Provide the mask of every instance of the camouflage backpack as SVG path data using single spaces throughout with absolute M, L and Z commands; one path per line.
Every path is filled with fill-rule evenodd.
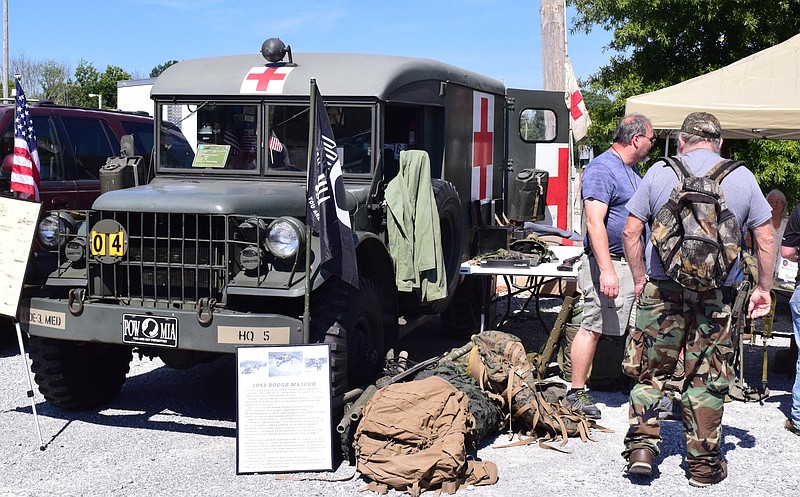
M 566 387 L 561 383 L 538 380 L 532 364 L 526 354 L 524 347 L 518 337 L 499 331 L 486 330 L 472 337 L 474 346 L 470 353 L 467 373 L 477 380 L 479 384 L 502 409 L 510 426 L 513 420 L 525 427 L 524 433 L 529 439 L 520 438 L 517 443 L 527 443 L 537 440 L 542 447 L 555 448 L 544 442 L 560 440 L 563 447 L 570 437 L 579 437 L 585 441 L 591 439 L 589 429 L 595 427 L 605 430 L 578 412 L 563 405 L 560 401 L 566 393 Z
M 674 170 L 679 181 L 672 191 L 669 200 L 656 212 L 651 228 L 651 239 L 668 277 L 684 287 L 698 292 L 721 287 L 724 283 L 739 255 L 741 243 L 741 232 L 739 224 L 733 213 L 729 211 L 720 185 L 723 179 L 744 162 L 724 160 L 717 164 L 703 177 L 694 176 L 678 157 L 661 157 L 663 162 Z

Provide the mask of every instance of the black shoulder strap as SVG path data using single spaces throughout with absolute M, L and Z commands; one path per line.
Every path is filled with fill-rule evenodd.
M 665 156 L 657 159 L 666 163 L 664 164 L 671 167 L 677 176 L 680 182 L 683 178 L 692 176 L 692 174 L 678 156 L 671 156 L 669 157 Z
M 723 160 L 714 166 L 706 175 L 706 177 L 715 181 L 720 184 L 727 175 L 740 166 L 745 165 L 744 161 L 738 160 Z

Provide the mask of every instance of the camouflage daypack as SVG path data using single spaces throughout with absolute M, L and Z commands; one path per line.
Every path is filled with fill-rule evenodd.
M 514 420 L 525 427 L 523 434 L 531 438 L 519 440 L 525 443 L 538 440 L 541 447 L 553 448 L 543 442 L 561 440 L 562 447 L 567 443 L 569 437 L 580 437 L 583 441 L 590 440 L 590 428 L 598 426 L 592 421 L 585 418 L 582 413 L 570 409 L 559 402 L 566 392 L 566 387 L 560 383 L 537 380 L 533 367 L 520 340 L 515 336 L 499 331 L 486 330 L 472 337 L 474 347 L 470 353 L 467 373 L 477 380 L 479 384 L 502 409 L 510 426 Z
M 696 291 L 703 291 L 721 287 L 739 256 L 741 243 L 741 232 L 739 224 L 733 213 L 729 211 L 720 185 L 723 179 L 744 162 L 724 160 L 717 164 L 703 177 L 694 176 L 678 157 L 661 157 L 663 162 L 674 170 L 679 181 L 672 191 L 669 199 L 655 215 L 651 229 L 651 239 L 668 277 L 684 287 Z

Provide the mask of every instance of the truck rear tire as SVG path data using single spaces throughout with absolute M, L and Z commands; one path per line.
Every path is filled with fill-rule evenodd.
M 323 335 L 322 341 L 331 345 L 331 376 L 333 396 L 340 395 L 353 388 L 374 382 L 383 364 L 384 331 L 379 292 L 374 282 L 361 276 L 358 291 L 338 279 L 329 281 L 316 291 L 312 299 L 312 340 Z
M 434 196 L 439 214 L 441 241 L 447 286 L 447 298 L 432 302 L 432 306 L 435 313 L 440 313 L 446 308 L 454 293 L 458 284 L 463 250 L 465 246 L 466 226 L 461 201 L 455 186 L 451 183 L 441 179 L 435 178 L 431 180 Z
M 124 346 L 66 341 L 33 336 L 29 340 L 29 354 L 32 361 L 31 369 L 40 391 L 47 401 L 62 410 L 71 411 L 94 409 L 111 401 L 119 392 L 126 379 L 132 357 L 132 349 Z

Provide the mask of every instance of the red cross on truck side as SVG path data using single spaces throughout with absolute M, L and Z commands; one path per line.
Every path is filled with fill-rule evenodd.
M 489 108 L 489 98 L 480 98 L 480 106 L 479 129 L 473 133 L 473 167 L 479 167 L 479 173 L 480 182 L 479 191 L 479 199 L 485 199 L 489 197 L 487 190 L 487 168 L 493 164 L 493 132 L 488 130 Z
M 282 81 L 286 76 L 286 74 L 278 73 L 276 68 L 268 67 L 262 74 L 251 72 L 246 77 L 247 80 L 257 80 L 256 91 L 266 91 L 268 86 L 271 81 Z

